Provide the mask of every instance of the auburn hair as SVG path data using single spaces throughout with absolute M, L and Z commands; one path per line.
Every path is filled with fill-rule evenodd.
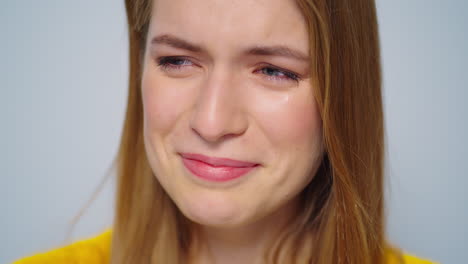
M 314 179 L 301 193 L 302 209 L 294 221 L 270 246 L 265 256 L 266 263 L 363 264 L 383 264 L 386 250 L 391 248 L 385 244 L 383 182 L 384 135 L 381 87 L 381 72 L 378 27 L 374 0 L 295 0 L 308 28 L 312 70 L 311 76 L 322 121 L 325 151 L 322 163 Z M 143 137 L 143 114 L 141 85 L 142 63 L 153 0 L 125 0 L 128 24 L 129 46 L 129 86 L 126 116 L 117 159 L 117 181 L 116 204 L 111 253 L 111 264 L 133 263 L 172 264 L 190 263 L 191 246 L 195 239 L 191 234 L 189 221 L 184 217 L 158 182 L 149 165 L 145 151 Z

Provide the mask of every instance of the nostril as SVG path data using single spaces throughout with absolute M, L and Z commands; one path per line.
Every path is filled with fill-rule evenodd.
M 205 141 L 210 142 L 215 142 L 219 141 L 223 139 L 227 136 L 229 136 L 222 127 L 218 128 L 214 128 L 207 126 L 198 126 L 196 127 L 192 127 L 192 130 L 201 138 Z
M 193 118 L 191 122 L 191 128 L 199 137 L 208 142 L 215 142 L 219 141 L 224 140 L 242 135 L 246 130 L 248 126 L 246 121 L 241 120 L 243 119 L 240 113 L 236 116 L 231 114 L 223 116 L 220 115 L 215 118 L 204 118 L 200 116 Z

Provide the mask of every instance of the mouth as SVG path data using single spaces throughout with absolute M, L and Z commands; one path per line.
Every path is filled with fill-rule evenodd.
M 260 164 L 244 161 L 225 158 L 209 157 L 204 155 L 192 153 L 180 153 L 184 166 L 195 176 L 204 180 L 215 182 L 224 182 L 233 180 L 242 177 L 260 165 Z

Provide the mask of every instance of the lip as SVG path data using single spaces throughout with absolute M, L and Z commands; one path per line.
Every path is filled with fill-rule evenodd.
M 241 177 L 245 175 L 249 172 L 256 168 L 259 164 L 243 161 L 236 160 L 225 158 L 209 157 L 201 154 L 189 153 L 181 153 L 182 160 L 185 167 L 194 175 L 202 179 L 210 181 L 219 182 L 224 182 L 233 180 Z

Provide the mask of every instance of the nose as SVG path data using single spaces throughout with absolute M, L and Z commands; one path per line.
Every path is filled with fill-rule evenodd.
M 206 141 L 212 143 L 218 142 L 224 138 L 241 135 L 247 130 L 248 124 L 247 116 L 243 108 L 243 104 L 238 87 L 241 83 L 233 78 L 233 76 L 225 71 L 218 70 L 217 72 L 214 71 L 204 79 L 199 88 L 198 96 L 193 110 L 191 115 L 190 124 L 191 128 L 202 138 Z

